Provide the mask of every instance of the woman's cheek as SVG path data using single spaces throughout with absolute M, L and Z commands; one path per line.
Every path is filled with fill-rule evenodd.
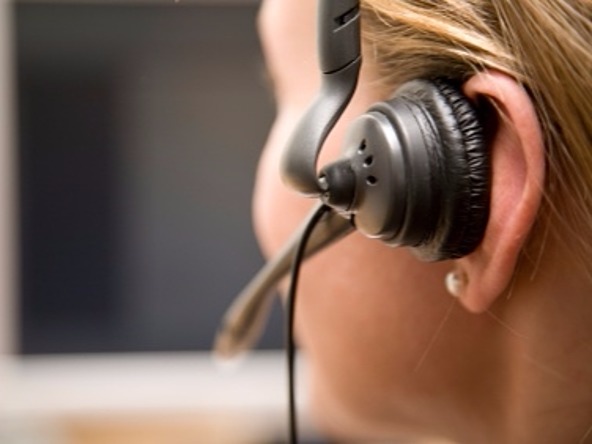
M 253 212 L 255 232 L 264 254 L 269 257 L 277 252 L 297 228 L 308 213 L 314 202 L 312 199 L 307 199 L 290 189 L 283 183 L 280 173 L 280 161 L 285 147 L 296 125 L 305 109 L 295 108 L 286 108 L 279 110 L 259 161 L 253 200 Z

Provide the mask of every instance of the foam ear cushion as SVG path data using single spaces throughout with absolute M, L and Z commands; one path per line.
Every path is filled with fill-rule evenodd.
M 432 182 L 439 185 L 441 198 L 439 216 L 430 240 L 424 245 L 417 247 L 420 256 L 433 260 L 449 259 L 461 257 L 473 251 L 482 240 L 489 214 L 489 197 L 490 167 L 489 156 L 484 140 L 483 130 L 474 107 L 456 86 L 447 80 L 438 79 L 433 81 L 421 80 L 414 80 L 404 85 L 397 93 L 397 97 L 412 102 L 416 111 L 426 114 L 417 120 L 423 122 L 432 122 L 422 132 L 433 140 L 433 130 L 440 144 L 437 156 L 441 166 L 438 171 L 432 172 L 438 176 Z

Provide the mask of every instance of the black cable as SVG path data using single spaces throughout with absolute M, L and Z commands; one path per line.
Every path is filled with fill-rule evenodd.
M 325 205 L 320 205 L 312 214 L 307 222 L 299 240 L 291 266 L 291 274 L 290 283 L 287 296 L 285 330 L 288 379 L 289 419 L 289 440 L 290 444 L 296 444 L 298 441 L 298 434 L 295 389 L 295 354 L 294 329 L 295 305 L 300 268 L 302 264 L 307 243 L 314 229 L 324 214 L 332 209 Z

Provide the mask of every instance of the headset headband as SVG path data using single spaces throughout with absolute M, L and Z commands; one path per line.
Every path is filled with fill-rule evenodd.
M 356 88 L 361 62 L 360 23 L 359 0 L 320 0 L 318 20 L 319 37 L 318 42 L 319 62 L 322 74 L 321 90 L 312 105 L 299 123 L 283 155 L 281 170 L 283 178 L 287 185 L 308 196 L 318 196 L 322 191 L 318 181 L 317 168 L 318 156 L 327 136 L 346 107 Z

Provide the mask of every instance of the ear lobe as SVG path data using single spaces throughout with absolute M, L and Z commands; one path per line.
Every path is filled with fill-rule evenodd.
M 500 72 L 488 71 L 472 76 L 463 87 L 464 94 L 476 102 L 485 98 L 492 105 L 484 117 L 489 123 L 492 130 L 488 140 L 491 158 L 491 198 L 489 219 L 483 240 L 474 252 L 454 262 L 468 278 L 460 299 L 461 303 L 471 312 L 484 312 L 501 295 L 511 282 L 520 253 L 536 219 L 542 196 L 545 172 L 544 143 L 536 112 L 527 91 L 514 79 Z

